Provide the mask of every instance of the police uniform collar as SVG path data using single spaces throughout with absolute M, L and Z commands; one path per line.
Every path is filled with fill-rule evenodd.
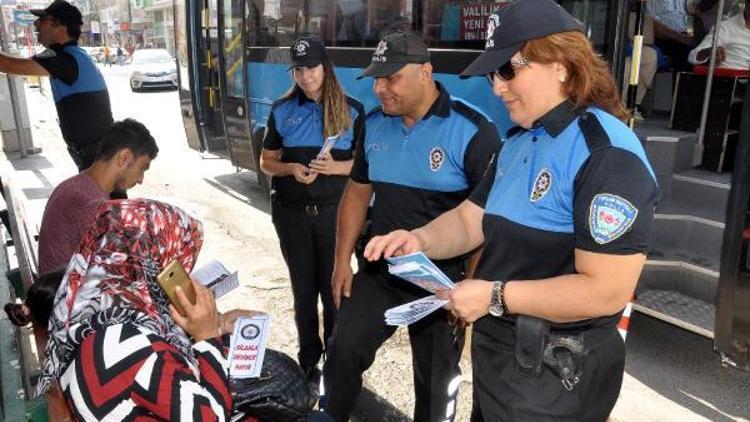
M 533 127 L 543 126 L 549 135 L 556 137 L 566 129 L 573 121 L 577 116 L 575 109 L 575 105 L 570 101 L 566 100 L 561 103 L 548 112 L 534 123 Z
M 439 95 L 437 99 L 433 103 L 423 118 L 423 119 L 427 119 L 431 115 L 435 115 L 439 117 L 447 117 L 450 115 L 451 101 L 450 95 L 445 89 L 441 83 L 435 81 L 436 87 L 438 89 Z
M 315 101 L 306 96 L 306 94 L 301 89 L 297 88 L 298 92 L 297 94 L 298 102 L 299 106 L 303 105 L 307 102 L 311 102 L 316 103 Z

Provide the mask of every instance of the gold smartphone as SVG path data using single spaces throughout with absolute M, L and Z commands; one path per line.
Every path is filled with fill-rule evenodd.
M 168 264 L 157 277 L 157 281 L 163 289 L 171 302 L 182 316 L 186 315 L 184 310 L 176 298 L 175 287 L 180 286 L 188 299 L 192 304 L 196 304 L 196 293 L 191 279 L 182 265 L 180 261 L 175 259 Z

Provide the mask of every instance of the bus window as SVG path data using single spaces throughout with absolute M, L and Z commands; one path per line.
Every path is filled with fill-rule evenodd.
M 490 14 L 510 4 L 512 0 L 495 1 L 491 0 L 434 0 L 424 2 L 424 8 L 422 32 L 426 40 L 435 47 L 448 48 L 483 49 L 486 31 L 486 23 Z
M 242 4 L 240 0 L 223 0 L 224 38 L 223 37 L 224 46 L 223 52 L 224 56 L 225 86 L 226 95 L 239 98 L 243 96 L 243 88 L 244 80 L 242 70 L 243 47 L 242 44 L 242 12 L 241 8 Z

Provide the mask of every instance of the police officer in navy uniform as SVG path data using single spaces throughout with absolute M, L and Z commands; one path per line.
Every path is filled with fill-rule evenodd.
M 48 49 L 30 58 L 19 58 L 0 54 L 0 72 L 26 75 L 49 76 L 62 134 L 70 154 L 79 170 L 87 169 L 94 161 L 98 143 L 109 130 L 113 123 L 109 96 L 105 82 L 101 74 L 87 53 L 77 44 L 83 22 L 80 11 L 74 6 L 63 0 L 56 0 L 44 9 L 33 9 L 29 11 L 39 18 L 34 22 L 39 42 Z
M 500 151 L 495 175 L 488 175 L 469 200 L 425 226 L 412 231 L 400 230 L 372 240 L 366 247 L 365 256 L 372 259 L 420 250 L 436 260 L 459 255 L 483 243 L 484 249 L 474 279 L 462 281 L 455 289 L 438 292 L 456 317 L 474 325 L 472 343 L 474 402 L 472 421 L 582 421 L 601 422 L 607 419 L 619 395 L 624 369 L 624 344 L 616 328 L 623 308 L 631 298 L 646 258 L 654 210 L 659 193 L 654 173 L 638 138 L 624 123 L 627 116 L 606 63 L 594 51 L 581 29 L 581 24 L 552 0 L 527 0 L 515 2 L 490 17 L 486 50 L 462 74 L 466 76 L 488 76 L 495 95 L 502 99 L 517 127 L 511 130 Z
M 280 241 L 281 250 L 288 267 L 293 290 L 295 317 L 299 342 L 298 361 L 310 378 L 316 374 L 316 366 L 322 355 L 333 329 L 335 312 L 330 286 L 336 235 L 336 210 L 352 166 L 354 151 L 362 136 L 364 114 L 362 105 L 344 93 L 337 80 L 324 46 L 319 39 L 307 37 L 296 40 L 291 48 L 293 86 L 290 91 L 272 105 L 260 161 L 261 170 L 272 177 L 272 219 Z M 318 296 L 323 304 L 324 339 L 319 336 Z M 326 138 L 331 138 L 332 148 L 326 152 L 321 151 Z
M 347 420 L 354 408 L 362 386 L 362 373 L 373 363 L 377 349 L 394 333 L 395 327 L 385 325 L 384 313 L 387 309 L 429 295 L 427 291 L 388 274 L 385 261 L 362 267 L 354 277 L 349 262 L 373 195 L 374 199 L 371 212 L 371 233 L 379 236 L 399 227 L 416 228 L 456 206 L 479 184 L 500 144 L 495 126 L 470 104 L 451 96 L 442 85 L 434 81 L 427 47 L 420 37 L 409 32 L 393 32 L 380 40 L 369 65 L 361 75 L 375 78 L 374 91 L 382 104 L 366 116 L 364 142 L 358 145 L 351 177 L 340 205 L 335 269 L 332 281 L 334 297 L 340 307 L 324 370 L 325 389 L 328 396 L 325 412 L 338 421 Z M 441 310 L 409 326 L 414 369 L 415 402 L 414 421 L 453 420 L 455 404 L 457 366 L 463 346 L 463 332 L 450 325 L 447 312 Z M 436 262 L 453 281 L 463 279 L 464 257 Z

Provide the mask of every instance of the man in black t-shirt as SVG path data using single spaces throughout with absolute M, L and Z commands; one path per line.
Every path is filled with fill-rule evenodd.
M 110 128 L 113 122 L 109 97 L 105 81 L 96 66 L 85 51 L 77 45 L 83 23 L 80 10 L 63 0 L 56 0 L 45 9 L 31 9 L 31 13 L 38 17 L 34 24 L 39 42 L 48 49 L 30 58 L 20 58 L 0 53 L 0 72 L 23 75 L 49 76 L 62 134 L 71 155 L 79 170 L 87 168 L 93 163 L 98 143 Z

